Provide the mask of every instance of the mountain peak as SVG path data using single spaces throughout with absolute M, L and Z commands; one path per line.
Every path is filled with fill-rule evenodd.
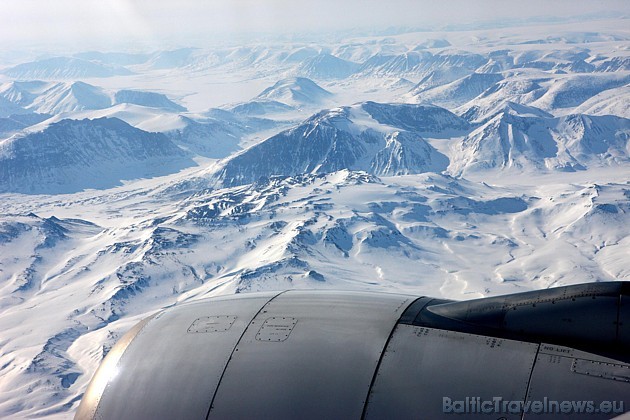
M 4 70 L 3 73 L 11 77 L 24 80 L 33 79 L 70 79 L 96 77 L 109 77 L 117 75 L 129 75 L 134 73 L 123 67 L 109 65 L 74 57 L 53 57 L 18 65 Z
M 119 185 L 121 180 L 166 174 L 194 164 L 184 152 L 159 133 L 149 133 L 133 127 L 118 118 L 98 118 L 77 120 L 65 119 L 49 125 L 41 131 L 16 135 L 0 143 L 0 185 L 3 191 L 34 193 L 74 192 L 87 188 L 105 188 Z
M 154 92 L 141 91 L 137 90 L 121 90 L 115 93 L 115 103 L 127 103 L 149 107 L 158 108 L 175 112 L 184 112 L 188 110 L 184 107 L 177 104 L 169 99 L 166 95 Z
M 304 77 L 291 77 L 289 78 L 281 79 L 272 86 L 266 89 L 257 96 L 256 99 L 263 100 L 276 100 L 291 105 L 299 104 L 302 105 L 313 105 L 322 103 L 323 101 L 332 96 L 332 93 L 322 88 L 316 82 Z
M 317 55 L 307 59 L 302 64 L 298 69 L 298 73 L 305 76 L 320 79 L 343 79 L 351 75 L 359 69 L 360 65 L 356 63 L 342 59 L 328 53 L 322 52 Z
M 346 107 L 339 107 L 321 111 L 294 127 L 278 134 L 225 161 L 216 175 L 220 183 L 228 186 L 252 183 L 259 179 L 277 175 L 289 176 L 303 174 L 314 174 L 329 173 L 345 169 L 353 171 L 363 171 L 376 175 L 396 175 L 445 170 L 448 165 L 448 158 L 436 150 L 418 133 L 423 127 L 429 131 L 437 128 L 436 121 L 440 121 L 444 113 L 450 113 L 442 108 L 400 104 L 381 104 L 369 102 Z M 412 111 L 419 109 L 424 113 L 421 118 Z M 430 113 L 437 113 L 438 119 L 432 119 Z M 462 120 L 451 114 L 456 119 Z
M 111 106 L 111 97 L 101 88 L 81 81 L 67 82 L 30 81 L 26 82 L 15 81 L 4 85 L 0 91 L 0 95 L 31 111 L 47 114 L 59 114 L 64 112 L 103 109 Z

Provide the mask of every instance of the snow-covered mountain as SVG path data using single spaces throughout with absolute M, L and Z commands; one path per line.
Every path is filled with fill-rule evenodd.
M 627 164 L 630 160 L 630 120 L 614 116 L 603 116 L 571 115 L 556 118 L 530 107 L 525 107 L 512 103 L 483 125 L 471 132 L 461 143 L 458 152 L 452 158 L 451 171 L 458 174 L 493 169 L 503 169 L 532 170 L 551 169 L 565 171 L 583 170 L 591 165 Z
M 359 64 L 334 56 L 328 53 L 321 53 L 313 57 L 306 59 L 298 68 L 297 73 L 301 76 L 317 79 L 342 79 L 350 76 L 359 69 Z
M 242 127 L 235 124 L 227 124 L 223 121 L 210 118 L 199 121 L 183 116 L 177 117 L 181 122 L 181 127 L 171 130 L 165 132 L 166 136 L 181 148 L 202 156 L 213 158 L 224 158 L 239 149 L 239 140 L 246 130 Z
M 624 255 L 629 243 L 627 185 L 623 183 L 572 183 L 563 188 L 542 185 L 494 186 L 433 174 L 379 179 L 367 174 L 344 171 L 331 174 L 272 178 L 249 185 L 217 190 L 199 190 L 184 199 L 136 188 L 66 197 L 61 213 L 58 199 L 33 197 L 30 203 L 18 196 L 10 203 L 4 203 L 0 234 L 2 331 L 9 339 L 1 349 L 3 363 L 0 402 L 4 416 L 71 413 L 96 366 L 118 338 L 140 318 L 160 307 L 213 295 L 287 288 L 343 288 L 414 292 L 462 298 L 589 281 L 630 277 Z M 45 322 L 32 322 L 35 314 L 45 314 Z M 18 209 L 37 209 L 37 213 L 15 214 Z M 121 224 L 121 211 L 128 218 Z M 29 325 L 29 334 L 24 334 L 24 325 Z M 31 389 L 26 400 L 23 389 Z
M 384 77 L 402 76 L 421 79 L 415 92 L 444 84 L 453 81 L 478 70 L 488 62 L 488 58 L 478 54 L 466 51 L 452 50 L 444 50 L 433 53 L 423 48 L 414 48 L 416 49 L 394 54 L 381 52 L 373 55 L 363 63 L 358 71 L 358 75 Z
M 9 100 L 27 109 L 38 113 L 51 114 L 59 114 L 65 112 L 102 109 L 111 106 L 111 97 L 102 88 L 78 81 L 70 82 L 14 81 L 0 86 L 0 95 Z
M 301 63 L 316 56 L 322 52 L 319 48 L 315 48 L 311 46 L 303 46 L 292 50 L 283 58 L 283 61 L 289 63 Z
M 630 118 L 630 108 L 627 103 L 630 103 L 630 85 L 625 85 L 620 87 L 603 91 L 593 96 L 574 109 L 572 112 L 578 113 L 582 113 L 590 115 L 614 115 L 626 118 Z
M 109 65 L 73 57 L 54 57 L 21 64 L 2 70 L 4 74 L 13 78 L 21 80 L 48 79 L 75 79 L 95 77 L 109 77 L 117 75 L 129 75 L 134 73 L 123 67 Z
M 143 122 L 137 125 L 139 128 L 156 130 L 164 133 L 167 137 L 181 148 L 196 155 L 214 159 L 224 158 L 241 149 L 245 138 L 256 133 L 274 130 L 283 123 L 265 118 L 257 117 L 222 109 L 210 109 L 200 115 L 183 116 L 185 115 L 171 116 L 170 121 L 162 127 L 152 124 L 151 120 Z M 166 120 L 163 116 L 158 120 Z
M 517 79 L 504 79 L 491 86 L 469 102 L 463 105 L 457 109 L 463 117 L 472 122 L 483 123 L 506 107 L 515 108 L 518 103 L 522 107 L 535 101 L 546 93 L 547 89 L 542 86 L 538 80 Z M 549 114 L 537 108 L 531 107 L 530 112 L 537 113 L 541 115 L 549 116 Z
M 16 114 L 24 113 L 28 113 L 28 111 L 5 98 L 0 95 L 0 117 L 4 118 Z
M 159 108 L 170 111 L 177 112 L 183 112 L 187 111 L 186 108 L 170 100 L 166 95 L 153 92 L 130 90 L 121 90 L 115 93 L 114 99 L 116 103 L 127 103 L 150 107 Z
M 56 114 L 72 111 L 90 110 L 108 108 L 111 104 L 110 96 L 98 87 L 81 82 L 64 83 L 54 84 L 35 99 L 28 107 L 39 113 Z
M 15 119 L 11 117 L 0 117 L 0 139 L 3 139 L 27 127 L 28 126 Z
M 554 81 L 545 94 L 531 104 L 531 105 L 547 110 L 565 109 L 575 107 L 580 105 L 590 98 L 604 91 L 627 85 L 630 81 L 630 75 L 621 73 L 622 74 L 603 74 L 575 75 L 571 77 L 562 78 Z
M 453 82 L 426 90 L 421 86 L 413 89 L 410 93 L 410 100 L 416 103 L 430 103 L 442 106 L 451 107 L 456 107 L 465 103 L 475 98 L 502 80 L 503 76 L 501 74 L 489 73 L 473 73 Z
M 397 76 L 411 74 L 416 70 L 427 57 L 432 57 L 427 53 L 424 54 L 414 51 L 398 55 L 394 55 L 376 54 L 362 64 L 358 71 L 363 74 L 368 74 L 378 76 Z
M 567 155 L 586 166 L 591 162 L 602 161 L 609 164 L 618 163 L 628 163 L 630 159 L 630 119 L 613 116 L 590 116 L 582 114 L 571 114 L 557 119 L 556 130 L 564 150 Z
M 280 114 L 290 112 L 295 110 L 295 108 L 282 102 L 271 100 L 253 100 L 251 101 L 235 105 L 229 108 L 229 110 L 237 114 L 249 116 L 259 116 L 271 114 Z
M 224 124 L 227 127 L 234 132 L 239 132 L 242 134 L 248 134 L 273 129 L 279 126 L 278 122 L 273 120 L 261 117 L 242 115 L 226 109 L 216 108 L 211 108 L 202 113 L 202 118 L 198 121 L 203 122 L 212 122 Z
M 409 88 L 409 92 L 420 92 L 452 82 L 453 82 L 471 73 L 468 69 L 461 67 L 449 67 L 447 68 L 440 68 L 423 74 L 423 76 L 416 85 Z
M 195 48 L 180 48 L 180 49 L 165 51 L 161 51 L 154 53 L 148 61 L 147 64 L 150 68 L 157 69 L 168 69 L 180 67 L 183 67 L 191 63 L 191 59 L 196 50 Z
M 52 86 L 54 86 L 55 83 L 36 80 L 32 81 L 12 81 L 0 85 L 0 97 L 1 97 L 21 107 L 26 107 L 32 104 L 35 99 L 40 95 L 41 95 Z
M 308 78 L 300 77 L 294 77 L 280 80 L 259 94 L 255 99 L 258 100 L 272 100 L 282 102 L 291 105 L 316 105 L 320 104 L 333 95 Z
M 270 138 L 252 147 L 223 163 L 217 177 L 224 186 L 245 184 L 273 176 L 328 173 L 344 169 L 360 170 L 377 175 L 398 175 L 427 172 L 440 172 L 448 167 L 448 158 L 436 150 L 421 137 L 420 132 L 439 132 L 441 128 L 452 129 L 446 123 L 451 120 L 467 126 L 466 122 L 442 108 L 407 105 L 388 105 L 369 102 L 349 107 L 337 108 L 320 112 L 297 126 Z
M 121 104 L 125 103 L 160 109 L 171 112 L 185 112 L 186 108 L 170 100 L 166 95 L 154 92 L 122 89 L 112 94 L 102 88 L 79 81 L 69 82 L 13 81 L 0 85 L 0 97 L 5 99 L 24 109 L 40 113 L 57 114 L 79 111 L 104 109 L 116 104 Z
M 590 61 L 595 67 L 596 71 L 607 72 L 626 71 L 630 70 L 630 57 L 624 56 L 618 56 L 614 57 L 596 57 Z
M 381 124 L 392 126 L 419 133 L 423 136 L 435 138 L 440 138 L 458 136 L 470 130 L 471 126 L 466 120 L 441 107 L 429 105 L 378 103 L 371 101 L 362 104 L 362 108 L 375 120 Z
M 475 92 L 468 96 L 469 101 L 457 108 L 457 112 L 474 122 L 485 122 L 487 118 L 495 114 L 509 102 L 518 103 L 534 107 L 551 113 L 563 115 L 572 110 L 582 113 L 601 115 L 606 115 L 606 110 L 613 111 L 609 114 L 627 117 L 628 111 L 622 104 L 627 97 L 629 76 L 622 74 L 580 74 L 568 76 L 561 75 L 552 77 L 530 78 L 520 76 L 508 77 L 497 82 L 481 92 L 479 96 L 470 98 Z M 417 98 L 438 103 L 443 103 L 443 95 L 439 95 L 441 91 L 445 90 L 452 95 L 451 85 L 459 85 L 462 81 L 457 81 L 450 85 L 443 86 L 423 92 L 417 93 Z M 450 103 L 458 105 L 462 101 Z
M 167 139 L 163 134 L 144 132 L 114 118 L 104 118 L 93 120 L 64 120 L 50 125 L 42 131 L 15 135 L 0 143 L 0 191 L 5 192 L 39 193 L 64 192 L 75 192 L 87 188 L 106 188 L 119 185 L 120 181 L 161 175 L 174 172 L 188 166 L 196 165 L 184 152 Z
M 445 48 L 451 46 L 451 44 L 448 40 L 444 39 L 437 38 L 437 39 L 433 38 L 429 38 L 421 42 L 416 45 L 415 50 L 429 49 L 440 48 Z
M 8 117 L 0 117 L 0 140 L 7 138 L 26 128 L 50 118 L 50 115 L 33 113 L 27 113 L 23 114 L 13 114 Z

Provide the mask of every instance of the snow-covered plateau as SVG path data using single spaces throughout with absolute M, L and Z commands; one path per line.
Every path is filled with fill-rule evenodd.
M 0 63 L 0 418 L 71 418 L 93 373 L 116 340 L 137 321 L 165 307 L 212 296 L 267 290 L 328 288 L 410 293 L 452 299 L 468 299 L 587 282 L 630 279 L 630 24 L 623 18 L 469 31 L 404 32 L 381 36 L 348 36 L 325 42 L 297 41 L 125 53 L 81 51 L 45 58 L 24 53 L 22 62 Z

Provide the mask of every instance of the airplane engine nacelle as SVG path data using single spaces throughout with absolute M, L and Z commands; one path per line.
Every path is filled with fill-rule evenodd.
M 92 379 L 74 419 L 161 419 L 312 418 L 320 419 L 447 418 L 461 412 L 468 418 L 480 417 L 500 419 L 557 417 L 562 404 L 579 404 L 568 409 L 569 417 L 610 418 L 630 408 L 630 283 L 614 282 L 580 285 L 460 302 L 397 294 L 329 291 L 293 291 L 234 295 L 196 301 L 168 308 L 138 323 L 111 350 Z M 597 411 L 578 413 L 581 402 L 589 402 Z

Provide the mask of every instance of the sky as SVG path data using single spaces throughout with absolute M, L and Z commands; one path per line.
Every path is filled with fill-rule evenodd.
M 203 39 L 226 39 L 243 34 L 262 33 L 280 34 L 321 33 L 350 29 L 379 30 L 396 26 L 429 27 L 433 28 L 538 17 L 548 18 L 607 13 L 617 15 L 630 14 L 630 0 L 530 0 L 526 1 L 502 0 L 444 0 L 438 5 L 432 0 L 181 0 L 0 0 L 0 51 L 22 46 L 67 47 L 103 49 L 114 47 L 139 48 L 167 43 L 193 46 Z

